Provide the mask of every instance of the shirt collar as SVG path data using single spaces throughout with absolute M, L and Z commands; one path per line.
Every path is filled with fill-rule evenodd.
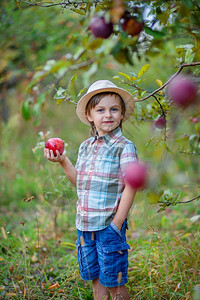
M 106 142 L 106 144 L 108 144 L 110 146 L 120 137 L 122 136 L 122 132 L 120 128 L 121 127 L 118 127 L 116 128 L 112 131 L 105 135 L 100 137 L 96 134 L 95 136 L 94 143 L 97 140 L 102 140 Z

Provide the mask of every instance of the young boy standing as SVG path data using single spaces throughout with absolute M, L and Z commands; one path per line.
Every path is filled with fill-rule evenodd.
M 121 131 L 122 123 L 130 117 L 134 109 L 134 101 L 130 93 L 107 80 L 99 80 L 92 84 L 85 95 L 78 101 L 76 112 L 81 121 L 91 126 L 91 131 L 93 136 L 82 143 L 79 149 L 78 157 L 75 168 L 71 163 L 69 159 L 64 155 L 60 155 L 57 150 L 57 156 L 54 156 L 53 152 L 45 149 L 45 155 L 51 162 L 59 162 L 63 168 L 67 177 L 77 189 L 78 198 L 77 205 L 76 224 L 78 235 L 77 244 L 79 265 L 81 276 L 84 280 L 92 280 L 94 299 L 98 300 L 103 299 L 110 299 L 110 293 L 113 299 L 129 299 L 128 291 L 125 286 L 127 282 L 128 258 L 128 252 L 129 246 L 126 242 L 127 216 L 133 202 L 136 191 L 127 184 L 124 180 L 124 172 L 129 163 L 137 160 L 137 153 L 135 145 L 123 136 Z

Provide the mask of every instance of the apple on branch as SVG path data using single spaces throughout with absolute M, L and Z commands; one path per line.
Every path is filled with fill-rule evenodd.
M 196 117 L 190 117 L 189 119 L 192 123 L 197 124 L 199 121 L 200 120 Z
M 97 16 L 92 17 L 92 18 L 90 22 L 89 28 L 94 36 L 98 38 L 100 38 L 107 39 L 113 32 L 113 26 L 112 22 L 106 22 L 106 21 L 104 17 Z
M 161 129 L 165 128 L 166 126 L 166 119 L 162 116 L 161 116 L 157 118 L 154 122 L 155 127 Z
M 129 35 L 134 36 L 138 36 L 143 29 L 144 25 L 143 22 L 138 21 L 137 17 L 131 16 L 129 12 L 125 12 L 124 16 L 120 19 L 120 21 L 123 31 L 127 32 Z
M 169 84 L 166 90 L 167 96 L 178 106 L 182 108 L 186 108 L 191 105 L 195 103 L 197 101 L 198 91 L 197 86 L 191 77 L 183 75 L 178 75 L 180 76 L 175 77 Z
M 125 174 L 125 179 L 126 181 L 132 188 L 137 189 L 141 189 L 145 187 L 147 183 L 148 179 L 147 167 L 142 163 L 140 162 L 132 162 L 134 163 L 130 163 L 126 169 Z
M 63 154 L 65 145 L 63 140 L 59 138 L 51 138 L 47 140 L 45 144 L 45 148 L 51 150 L 53 150 L 53 152 L 55 156 L 57 155 L 56 150 L 58 150 L 61 156 Z

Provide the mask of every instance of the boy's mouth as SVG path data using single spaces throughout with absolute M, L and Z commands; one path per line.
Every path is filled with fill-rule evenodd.
M 104 121 L 105 124 L 109 124 L 113 123 L 113 121 Z

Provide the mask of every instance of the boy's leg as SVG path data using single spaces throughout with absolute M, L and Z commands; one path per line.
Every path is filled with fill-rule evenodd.
M 109 300 L 110 298 L 110 294 L 107 288 L 103 286 L 99 283 L 99 279 L 95 279 L 92 281 L 93 287 L 93 291 L 94 299 L 97 300 Z
M 130 298 L 127 290 L 124 284 L 123 286 L 113 287 L 108 288 L 112 295 L 112 299 L 115 300 L 129 300 Z

